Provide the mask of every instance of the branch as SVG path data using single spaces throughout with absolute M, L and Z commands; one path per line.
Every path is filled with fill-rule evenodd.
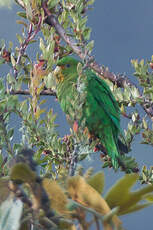
M 75 40 L 69 37 L 66 33 L 63 27 L 59 24 L 58 20 L 55 15 L 51 14 L 52 13 L 48 10 L 47 3 L 45 2 L 43 2 L 42 6 L 44 10 L 46 18 L 45 23 L 47 23 L 49 25 L 54 27 L 56 31 L 60 36 L 72 49 L 74 53 L 75 53 L 83 60 L 85 59 L 87 55 L 83 51 L 78 45 Z M 118 85 L 118 87 L 124 87 L 125 84 L 129 86 L 133 85 L 132 84 L 129 80 L 122 76 L 115 75 L 115 74 L 110 72 L 105 68 L 100 67 L 94 60 L 94 57 L 88 55 L 89 59 L 89 63 L 88 64 L 90 68 L 91 68 L 103 77 L 108 79 L 114 83 Z
M 30 95 L 30 91 L 28 90 L 12 90 L 8 92 L 6 92 L 6 94 L 17 95 Z M 40 94 L 40 95 L 49 96 L 56 96 L 56 94 L 53 90 L 49 89 L 44 89 L 46 90 L 42 90 Z
M 123 88 L 128 87 L 135 87 L 138 89 L 140 97 L 143 101 L 141 104 L 142 107 L 148 116 L 153 120 L 153 103 L 143 97 L 140 91 L 136 85 L 129 80 L 125 75 L 121 75 L 119 74 L 117 75 L 111 72 L 106 68 L 105 67 L 101 67 L 94 61 L 94 57 L 88 55 L 89 60 L 88 65 L 88 66 L 101 76 L 106 79 L 108 79 L 119 87 Z M 70 46 L 75 54 L 76 54 L 83 60 L 85 59 L 87 55 L 83 51 L 78 45 L 74 39 L 69 37 L 64 29 L 60 24 L 58 21 L 57 17 L 50 12 L 47 5 L 47 1 L 42 2 L 42 7 L 45 13 L 46 19 L 45 18 L 45 23 L 49 25 L 54 27 L 56 31 L 63 40 L 64 41 Z M 56 96 L 55 92 L 54 91 L 53 95 L 49 89 L 50 92 L 46 92 L 46 90 L 41 92 L 41 95 L 51 95 Z M 14 0 L 23 8 L 25 8 L 23 3 L 22 0 Z M 29 95 L 29 93 L 20 92 L 22 93 L 16 91 L 17 93 L 15 94 Z
M 24 42 L 22 43 L 19 49 L 19 52 L 18 57 L 16 63 L 16 65 L 14 67 L 14 77 L 17 78 L 18 71 L 17 70 L 16 66 L 20 64 L 21 60 L 21 58 L 24 54 L 27 47 L 30 41 L 34 39 L 34 38 L 40 30 L 42 19 L 41 15 L 39 18 L 39 20 L 37 26 L 37 27 L 33 32 L 32 23 L 30 23 L 28 33 L 28 35 Z
M 88 65 L 93 70 L 104 78 L 108 79 L 119 87 L 123 88 L 128 87 L 132 87 L 132 86 L 137 88 L 139 92 L 140 96 L 143 100 L 143 102 L 141 105 L 144 110 L 151 119 L 153 119 L 153 103 L 152 103 L 146 99 L 141 95 L 140 91 L 126 76 L 122 75 L 117 75 L 111 72 L 106 68 L 105 67 L 101 67 L 94 61 L 94 57 L 88 55 L 89 60 Z M 62 27 L 58 21 L 58 20 L 55 15 L 51 14 L 47 6 L 47 2 L 43 2 L 42 6 L 44 10 L 46 18 L 45 21 L 47 24 L 54 27 L 56 31 L 59 35 L 72 49 L 75 54 L 77 54 L 83 61 L 86 57 L 86 53 L 83 52 L 83 51 L 78 45 L 75 40 L 69 37 L 63 27 Z
M 72 154 L 71 153 L 71 158 L 69 170 L 69 176 L 74 176 L 76 170 L 78 159 L 79 146 L 75 145 L 74 148 L 74 150 Z

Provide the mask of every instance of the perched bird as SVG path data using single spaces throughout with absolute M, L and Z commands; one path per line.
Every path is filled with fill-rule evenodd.
M 83 131 L 87 130 L 90 137 L 99 141 L 102 145 L 105 150 L 104 152 L 111 158 L 112 164 L 115 170 L 119 167 L 119 161 L 120 153 L 127 150 L 126 146 L 120 141 L 119 136 L 121 134 L 120 123 L 120 110 L 118 104 L 113 95 L 109 87 L 105 81 L 97 76 L 93 71 L 88 68 L 82 69 L 82 74 L 78 74 L 78 64 L 80 61 L 73 58 L 74 57 L 66 56 L 58 61 L 57 66 L 54 72 L 56 78 L 57 90 L 57 97 L 60 104 L 63 110 L 67 115 L 69 121 L 70 121 L 74 128 L 81 127 Z

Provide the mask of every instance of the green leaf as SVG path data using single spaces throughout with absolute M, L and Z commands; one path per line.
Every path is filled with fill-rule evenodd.
M 5 63 L 5 60 L 2 58 L 0 58 L 0 65 Z
M 49 76 L 46 76 L 44 80 L 45 82 L 45 84 L 48 89 L 51 88 L 53 90 L 57 89 L 56 88 L 56 83 L 55 78 L 51 72 L 47 75 Z
M 26 13 L 27 18 L 31 20 L 32 18 L 32 14 L 33 16 L 32 11 L 31 5 L 29 0 L 26 0 Z M 25 0 L 24 0 L 24 1 L 25 1 Z
M 153 202 L 153 194 L 146 194 L 148 195 L 144 196 L 144 199 L 148 201 Z
M 26 19 L 27 17 L 26 18 L 26 13 L 24 12 L 17 12 L 17 15 L 21 17 Z
M 136 206 L 128 207 L 130 208 L 125 211 L 121 212 L 119 212 L 119 215 L 123 215 L 134 212 L 138 211 L 151 205 L 152 205 L 151 201 L 150 203 L 140 204 L 134 205 Z
M 29 43 L 30 44 L 36 43 L 38 41 L 36 40 L 30 40 Z
M 14 131 L 13 127 L 12 129 L 9 130 L 7 136 L 10 140 L 11 141 L 13 137 Z
M 84 38 L 85 40 L 89 40 L 90 39 L 91 29 L 90 28 L 86 28 L 83 33 Z
M 79 62 L 77 66 L 77 70 L 79 77 L 82 73 L 82 64 Z
M 58 4 L 59 0 L 49 0 L 48 2 L 48 6 L 50 9 L 53 8 Z
M 16 20 L 16 23 L 19 24 L 23 25 L 27 28 L 28 25 L 23 21 L 21 20 Z
M 20 199 L 17 199 L 13 197 L 14 198 L 10 197 L 5 201 L 4 201 L 0 207 L 0 230 L 18 230 L 20 226 L 20 221 L 22 213 L 23 208 L 23 204 Z
M 129 194 L 128 194 L 131 187 L 135 184 L 139 177 L 138 174 L 128 174 L 126 175 L 118 181 L 117 182 L 114 186 L 110 189 L 105 197 L 106 200 L 111 208 L 113 208 L 117 206 L 121 206 L 128 198 Z
M 11 53 L 11 61 L 13 68 L 16 64 L 16 61 L 13 55 Z
M 90 41 L 86 46 L 87 51 L 88 49 L 89 55 L 91 53 L 94 46 L 94 40 Z
M 36 176 L 35 172 L 31 170 L 31 169 L 27 164 L 23 163 L 18 163 L 13 167 L 11 169 L 10 176 L 11 180 L 18 181 L 26 183 L 34 183 L 36 178 Z
M 21 35 L 20 34 L 16 34 L 16 36 L 20 44 L 23 42 L 23 39 Z
M 95 1 L 96 0 L 91 0 L 87 1 L 87 4 L 85 5 L 93 5 Z

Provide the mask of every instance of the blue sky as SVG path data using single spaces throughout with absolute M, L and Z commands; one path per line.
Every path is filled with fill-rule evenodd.
M 130 0 L 126 1 L 120 0 L 112 1 L 114 0 L 97 0 L 94 5 L 94 9 L 89 12 L 89 19 L 88 23 L 92 30 L 92 37 L 95 41 L 95 45 L 93 53 L 98 63 L 109 67 L 112 72 L 119 73 L 126 73 L 132 81 L 137 82 L 133 76 L 134 71 L 129 60 L 138 58 L 139 60 L 143 58 L 146 60 L 150 58 L 153 53 L 153 4 L 153 0 Z M 21 31 L 21 25 L 16 25 L 16 15 L 17 7 L 13 6 L 12 10 L 1 8 L 0 11 L 0 39 L 3 38 L 7 41 L 11 40 L 17 45 L 16 33 Z M 140 211 L 140 212 L 123 217 L 123 221 L 125 229 L 137 230 L 152 229 L 153 222 L 152 219 L 153 207 L 150 207 L 145 210 Z M 140 144 L 140 137 L 137 137 L 133 143 L 131 155 L 135 156 L 141 167 L 143 164 L 152 165 L 153 159 L 153 149 L 148 146 Z M 64 115 L 61 111 L 59 105 L 52 97 L 49 101 L 51 106 L 53 106 L 54 110 L 58 114 L 57 122 L 61 126 L 60 131 L 62 136 L 69 129 Z M 111 186 L 117 178 L 119 178 L 122 174 L 115 174 L 112 170 L 106 169 L 105 171 L 107 184 L 107 188 Z M 92 160 L 87 163 L 92 165 L 94 160 L 95 171 L 102 168 L 99 162 L 95 156 L 94 156 Z M 7 71 L 7 67 L 1 67 L 0 72 L 1 76 L 4 76 Z M 122 121 L 123 125 L 126 123 L 126 120 Z M 16 121 L 12 121 L 12 125 L 14 125 Z M 85 162 L 84 165 L 88 166 Z M 63 123 L 65 124 L 63 128 Z

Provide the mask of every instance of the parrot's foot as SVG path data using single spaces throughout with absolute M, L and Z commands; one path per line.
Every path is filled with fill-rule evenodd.
M 94 152 L 99 151 L 100 151 L 104 154 L 107 155 L 107 152 L 105 147 L 100 143 L 99 143 L 97 144 L 96 144 L 94 148 Z

